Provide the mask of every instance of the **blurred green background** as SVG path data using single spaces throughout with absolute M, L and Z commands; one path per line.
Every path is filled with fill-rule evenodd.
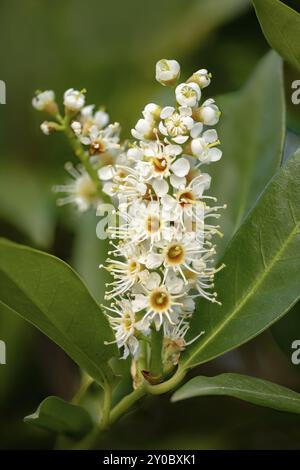
M 72 264 L 83 276 L 96 297 L 101 300 L 103 293 L 103 274 L 96 268 L 105 255 L 105 245 L 95 238 L 96 219 L 91 212 L 80 217 L 70 206 L 57 210 L 51 186 L 64 180 L 63 162 L 74 159 L 63 137 L 58 135 L 47 138 L 39 130 L 41 116 L 31 108 L 31 98 L 36 89 L 54 89 L 59 99 L 68 87 L 88 89 L 88 102 L 106 105 L 112 120 L 121 121 L 124 138 L 128 137 L 145 104 L 160 99 L 166 91 L 154 81 L 154 63 L 161 58 L 176 58 L 182 65 L 183 76 L 189 76 L 193 71 L 204 67 L 209 69 L 215 78 L 208 92 L 212 96 L 236 90 L 244 84 L 256 64 L 269 48 L 262 34 L 254 12 L 248 0 L 153 0 L 149 2 L 134 0 L 86 0 L 66 0 L 62 2 L 2 0 L 0 6 L 0 78 L 7 84 L 7 105 L 0 105 L 0 235 L 50 252 Z M 213 449 L 300 448 L 300 417 L 257 407 L 225 398 L 196 399 L 171 405 L 166 397 L 148 398 L 141 407 L 114 427 L 103 439 L 103 448 L 178 448 Z M 22 423 L 23 417 L 33 411 L 42 399 L 51 394 L 70 399 L 78 386 L 79 376 L 77 368 L 62 351 L 40 333 L 16 317 L 5 315 L 0 311 L 0 338 L 7 343 L 7 365 L 0 366 L 0 449 L 52 448 L 55 437 Z M 270 332 L 265 333 L 248 344 L 198 369 L 197 373 L 214 374 L 222 371 L 241 372 L 269 379 L 300 391 L 300 368 L 291 365 L 289 355 L 291 329 L 289 323 L 297 324 L 300 338 L 300 306 L 296 308 Z M 289 66 L 285 66 L 285 75 L 288 115 L 289 145 L 298 145 L 300 130 L 300 108 L 290 104 L 290 81 L 300 78 Z M 286 3 L 296 9 L 297 0 Z

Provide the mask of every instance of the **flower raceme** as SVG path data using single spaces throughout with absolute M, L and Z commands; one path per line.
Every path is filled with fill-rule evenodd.
M 219 225 L 214 222 L 220 217 L 219 210 L 225 207 L 216 205 L 216 198 L 206 195 L 211 183 L 210 175 L 203 171 L 203 166 L 218 161 L 222 155 L 216 130 L 211 127 L 218 123 L 221 113 L 212 97 L 200 103 L 203 91 L 211 83 L 211 74 L 205 69 L 198 70 L 185 82 L 177 84 L 180 74 L 180 66 L 177 61 L 163 59 L 156 64 L 156 80 L 164 86 L 174 87 L 174 103 L 164 106 L 154 103 L 147 104 L 131 133 L 133 138 L 131 142 L 120 143 L 120 124 L 109 124 L 109 117 L 103 109 L 94 111 L 94 106 L 85 106 L 85 91 L 67 90 L 64 97 L 65 117 L 60 116 L 53 91 L 40 92 L 32 101 L 37 110 L 46 111 L 56 118 L 56 122 L 44 122 L 41 127 L 44 133 L 63 130 L 69 138 L 75 153 L 81 159 L 81 165 L 77 169 L 68 163 L 66 168 L 73 178 L 73 183 L 56 187 L 57 191 L 69 193 L 60 203 L 74 202 L 80 211 L 87 210 L 90 206 L 99 207 L 104 199 L 111 198 L 116 208 L 115 212 L 118 223 L 108 227 L 107 232 L 111 240 L 111 249 L 104 268 L 112 275 L 112 281 L 107 286 L 105 310 L 115 334 L 115 342 L 123 352 L 123 358 L 131 356 L 134 364 L 138 364 L 139 358 L 151 355 L 152 339 L 156 333 L 161 339 L 162 374 L 176 365 L 182 351 L 195 339 L 185 340 L 191 318 L 195 314 L 195 299 L 200 296 L 211 302 L 218 302 L 214 286 L 214 276 L 223 266 L 215 268 L 214 257 L 216 251 L 214 235 L 222 236 Z

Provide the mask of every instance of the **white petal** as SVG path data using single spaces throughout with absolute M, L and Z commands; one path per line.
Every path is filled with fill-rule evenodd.
M 211 176 L 205 173 L 201 175 L 201 178 L 197 178 L 196 181 L 191 183 L 191 186 L 194 193 L 197 198 L 201 197 L 204 191 L 205 190 L 209 189 L 211 181 Z
M 177 159 L 171 166 L 171 168 L 174 174 L 179 177 L 183 177 L 187 175 L 189 173 L 190 169 L 190 165 L 189 161 L 185 158 L 182 157 L 182 158 Z
M 137 191 L 142 195 L 146 195 L 145 194 L 147 190 L 147 185 L 143 183 L 138 183 L 136 186 Z
M 177 204 L 177 202 L 172 196 L 168 195 L 167 195 L 162 198 L 161 202 L 163 206 L 163 209 L 170 210 L 175 209 Z M 170 179 L 175 178 L 177 178 L 178 177 L 174 177 L 174 175 L 172 175 Z M 184 179 L 185 181 L 185 178 L 181 178 Z
M 197 139 L 193 139 L 191 143 L 191 149 L 193 154 L 197 156 L 201 156 L 203 154 L 205 147 L 205 142 L 203 138 L 195 138 Z
M 181 189 L 185 187 L 186 183 L 186 178 L 184 177 L 179 177 L 171 174 L 170 181 L 173 187 L 177 189 Z
M 208 143 L 212 143 L 218 140 L 218 135 L 216 130 L 215 129 L 211 129 L 204 132 L 203 135 L 204 140 Z
M 181 106 L 180 105 L 179 110 L 180 115 L 185 116 L 191 116 L 192 114 L 192 108 L 188 106 Z
M 159 197 L 161 197 L 167 194 L 169 189 L 169 185 L 168 185 L 167 181 L 166 181 L 162 179 L 161 180 L 157 179 L 155 179 L 152 185 L 156 193 Z
M 187 116 L 184 116 L 182 119 L 184 123 L 189 130 L 194 126 L 194 121 L 191 117 Z
M 81 144 L 88 145 L 92 142 L 91 141 L 89 137 L 82 137 L 81 136 L 80 141 L 83 143 Z
M 128 150 L 127 153 L 128 158 L 135 160 L 141 160 L 143 157 L 143 153 L 141 149 L 137 147 L 133 147 Z
M 166 285 L 169 291 L 174 294 L 179 293 L 183 290 L 184 284 L 184 280 L 176 276 L 171 276 L 166 278 Z
M 165 146 L 165 153 L 170 156 L 177 156 L 181 154 L 182 153 L 182 149 L 180 145 L 176 145 L 170 144 Z
M 114 184 L 112 182 L 108 182 L 103 185 L 103 192 L 108 195 L 111 196 L 113 196 L 115 193 L 114 189 L 112 188 L 114 188 Z
M 171 116 L 175 110 L 175 108 L 170 106 L 167 106 L 163 108 L 160 115 L 161 119 L 165 119 Z
M 135 130 L 137 129 L 131 129 L 131 133 L 134 138 L 138 140 L 141 140 L 142 138 L 141 134 L 140 133 Z
M 179 136 L 175 137 L 172 139 L 175 143 L 180 144 L 181 144 L 185 143 L 188 139 L 190 137 L 186 136 Z
M 132 307 L 134 312 L 140 311 L 140 310 L 144 309 L 147 305 L 147 298 L 145 295 L 141 294 L 137 294 L 132 302 Z
M 220 160 L 222 156 L 222 151 L 220 149 L 216 148 L 211 148 L 209 151 L 209 156 L 210 160 L 214 162 Z
M 112 165 L 107 165 L 98 170 L 98 175 L 101 180 L 106 181 L 112 179 L 115 173 Z
M 159 130 L 161 133 L 162 134 L 166 136 L 168 136 L 168 132 L 162 121 L 160 121 L 158 128 L 159 126 Z
M 162 264 L 163 260 L 163 256 L 160 254 L 154 253 L 150 253 L 147 255 L 146 262 L 146 267 L 149 269 L 155 269 L 159 267 Z
M 133 359 L 137 359 L 138 356 L 140 351 L 140 344 L 138 340 L 135 336 L 131 336 L 128 340 L 128 346 L 132 355 L 135 358 Z
M 102 128 L 106 126 L 109 122 L 109 117 L 108 113 L 105 112 L 100 110 L 95 113 L 94 120 L 98 127 Z
M 191 130 L 190 134 L 193 139 L 199 137 L 203 129 L 203 124 L 199 122 L 199 123 L 194 124 L 193 128 Z
M 145 119 L 139 119 L 135 127 L 137 131 L 141 133 L 141 134 L 145 134 L 149 132 L 149 129 L 150 131 L 152 127 L 152 123 L 149 121 Z
M 155 272 L 152 272 L 149 276 L 149 277 L 146 283 L 146 287 L 148 290 L 152 290 L 158 288 L 161 282 L 161 278 L 159 274 Z

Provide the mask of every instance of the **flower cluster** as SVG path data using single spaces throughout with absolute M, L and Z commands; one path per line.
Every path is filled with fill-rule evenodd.
M 85 211 L 91 207 L 96 207 L 103 201 L 103 194 L 101 188 L 101 183 L 98 176 L 98 171 L 103 167 L 117 162 L 122 150 L 120 143 L 120 127 L 118 123 L 109 124 L 109 115 L 102 109 L 95 110 L 95 105 L 85 105 L 85 90 L 80 91 L 70 88 L 64 94 L 63 102 L 64 108 L 64 116 L 60 113 L 53 90 L 38 92 L 31 102 L 36 110 L 47 112 L 56 121 L 44 121 L 41 125 L 42 132 L 46 135 L 56 131 L 64 131 L 69 138 L 76 155 L 82 161 L 76 168 L 69 161 L 64 167 L 72 178 L 68 184 L 55 186 L 53 191 L 68 194 L 58 200 L 58 204 L 75 203 L 79 211 Z
M 198 70 L 185 82 L 177 84 L 180 74 L 180 66 L 176 60 L 160 60 L 156 65 L 156 80 L 164 86 L 174 87 L 174 104 L 162 107 L 154 103 L 147 104 L 132 132 L 133 142 L 120 143 L 120 127 L 117 123 L 109 124 L 109 115 L 102 109 L 95 110 L 95 105 L 85 105 L 85 90 L 80 91 L 72 89 L 66 91 L 63 98 L 64 114 L 60 113 L 53 91 L 38 92 L 33 101 L 33 106 L 38 110 L 47 112 L 55 120 L 42 122 L 41 129 L 47 135 L 55 131 L 63 131 L 69 139 L 75 154 L 82 163 L 76 167 L 67 162 L 66 168 L 74 180 L 68 184 L 55 187 L 56 191 L 67 193 L 66 197 L 59 199 L 59 204 L 74 202 L 82 212 L 92 206 L 97 207 L 104 199 L 111 198 L 115 205 L 116 224 L 107 228 L 112 248 L 104 268 L 112 275 L 112 282 L 106 285 L 105 299 L 109 304 L 104 307 L 115 334 L 115 342 L 123 352 L 123 357 L 132 356 L 134 366 L 141 353 L 142 345 L 153 344 L 155 337 L 161 339 L 160 350 L 164 374 L 177 364 L 181 353 L 195 338 L 189 341 L 185 339 L 195 307 L 195 299 L 200 296 L 211 302 L 218 302 L 214 286 L 214 274 L 223 267 L 215 268 L 214 262 L 215 246 L 213 240 L 214 235 L 222 235 L 218 226 L 214 222 L 219 216 L 218 210 L 225 206 L 215 206 L 216 199 L 205 194 L 211 183 L 211 175 L 202 171 L 203 165 L 217 161 L 222 157 L 217 132 L 212 126 L 218 123 L 220 112 L 212 97 L 201 102 L 202 92 L 211 83 L 211 74 L 205 69 Z
M 141 341 L 148 341 L 151 330 L 163 331 L 165 351 L 172 350 L 172 362 L 177 363 L 180 353 L 188 344 L 185 338 L 195 307 L 195 298 L 202 297 L 212 302 L 218 302 L 214 290 L 214 275 L 219 270 L 214 267 L 215 246 L 212 239 L 215 234 L 221 235 L 218 225 L 212 223 L 219 217 L 218 210 L 222 207 L 213 205 L 216 199 L 203 193 L 210 188 L 210 175 L 202 171 L 202 166 L 219 160 L 222 154 L 216 129 L 211 129 L 219 120 L 220 112 L 214 100 L 209 98 L 200 104 L 202 90 L 210 84 L 211 76 L 204 68 L 195 72 L 189 80 L 176 86 L 180 73 L 180 66 L 175 60 L 160 60 L 156 66 L 156 78 L 163 86 L 175 86 L 175 105 L 162 107 L 154 103 L 147 104 L 132 133 L 134 140 L 123 154 L 123 163 L 102 168 L 99 173 L 100 178 L 107 179 L 103 190 L 117 201 L 118 224 L 108 228 L 112 247 L 105 267 L 113 277 L 113 281 L 107 285 L 106 300 L 113 301 L 107 309 L 119 348 L 123 348 L 125 358 L 131 354 L 135 360 L 139 357 Z

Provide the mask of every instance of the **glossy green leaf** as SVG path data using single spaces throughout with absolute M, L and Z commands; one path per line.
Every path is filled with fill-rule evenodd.
M 254 204 L 266 185 L 280 166 L 283 151 L 285 132 L 285 108 L 282 71 L 282 60 L 276 53 L 270 52 L 261 61 L 247 83 L 240 91 L 222 96 L 216 99 L 222 113 L 218 131 L 221 142 L 221 147 L 224 153 L 221 161 L 209 167 L 207 171 L 211 174 L 212 178 L 211 194 L 217 197 L 220 203 L 227 203 L 227 209 L 222 212 L 221 226 L 225 237 L 218 244 L 219 248 L 218 253 L 220 257 L 226 245 L 241 223 L 246 214 Z
M 300 414 L 300 394 L 281 386 L 268 381 L 243 375 L 232 373 L 226 373 L 213 377 L 209 377 L 199 376 L 192 379 L 175 392 L 171 400 L 175 402 L 193 397 L 218 395 L 234 397 L 254 404 L 279 410 L 291 412 Z
M 69 403 L 60 398 L 52 396 L 45 399 L 39 406 L 36 412 L 24 418 L 25 422 L 53 432 L 79 438 L 85 435 L 92 429 L 93 425 L 92 419 L 86 410 L 80 406 Z
M 110 358 L 118 354 L 115 345 L 105 345 L 104 342 L 113 340 L 113 334 L 106 318 L 98 305 L 85 286 L 80 278 L 72 268 L 59 259 L 45 253 L 1 239 L 0 244 L 0 302 L 10 310 L 15 312 L 34 325 L 55 342 L 83 369 L 97 381 L 102 382 L 104 375 L 111 373 L 107 363 Z
M 283 3 L 278 0 L 252 0 L 259 21 L 264 34 L 271 47 L 277 51 L 282 57 L 298 70 L 300 70 L 300 14 Z
M 198 312 L 193 316 L 190 332 L 191 338 L 203 329 L 206 333 L 183 354 L 182 363 L 183 367 L 190 367 L 210 360 L 234 348 L 256 336 L 285 314 L 300 297 L 300 153 L 299 150 L 278 172 L 267 187 L 257 204 L 238 231 L 231 243 L 223 259 L 226 266 L 216 277 L 216 289 L 222 302 L 222 306 L 204 301 L 199 302 Z

